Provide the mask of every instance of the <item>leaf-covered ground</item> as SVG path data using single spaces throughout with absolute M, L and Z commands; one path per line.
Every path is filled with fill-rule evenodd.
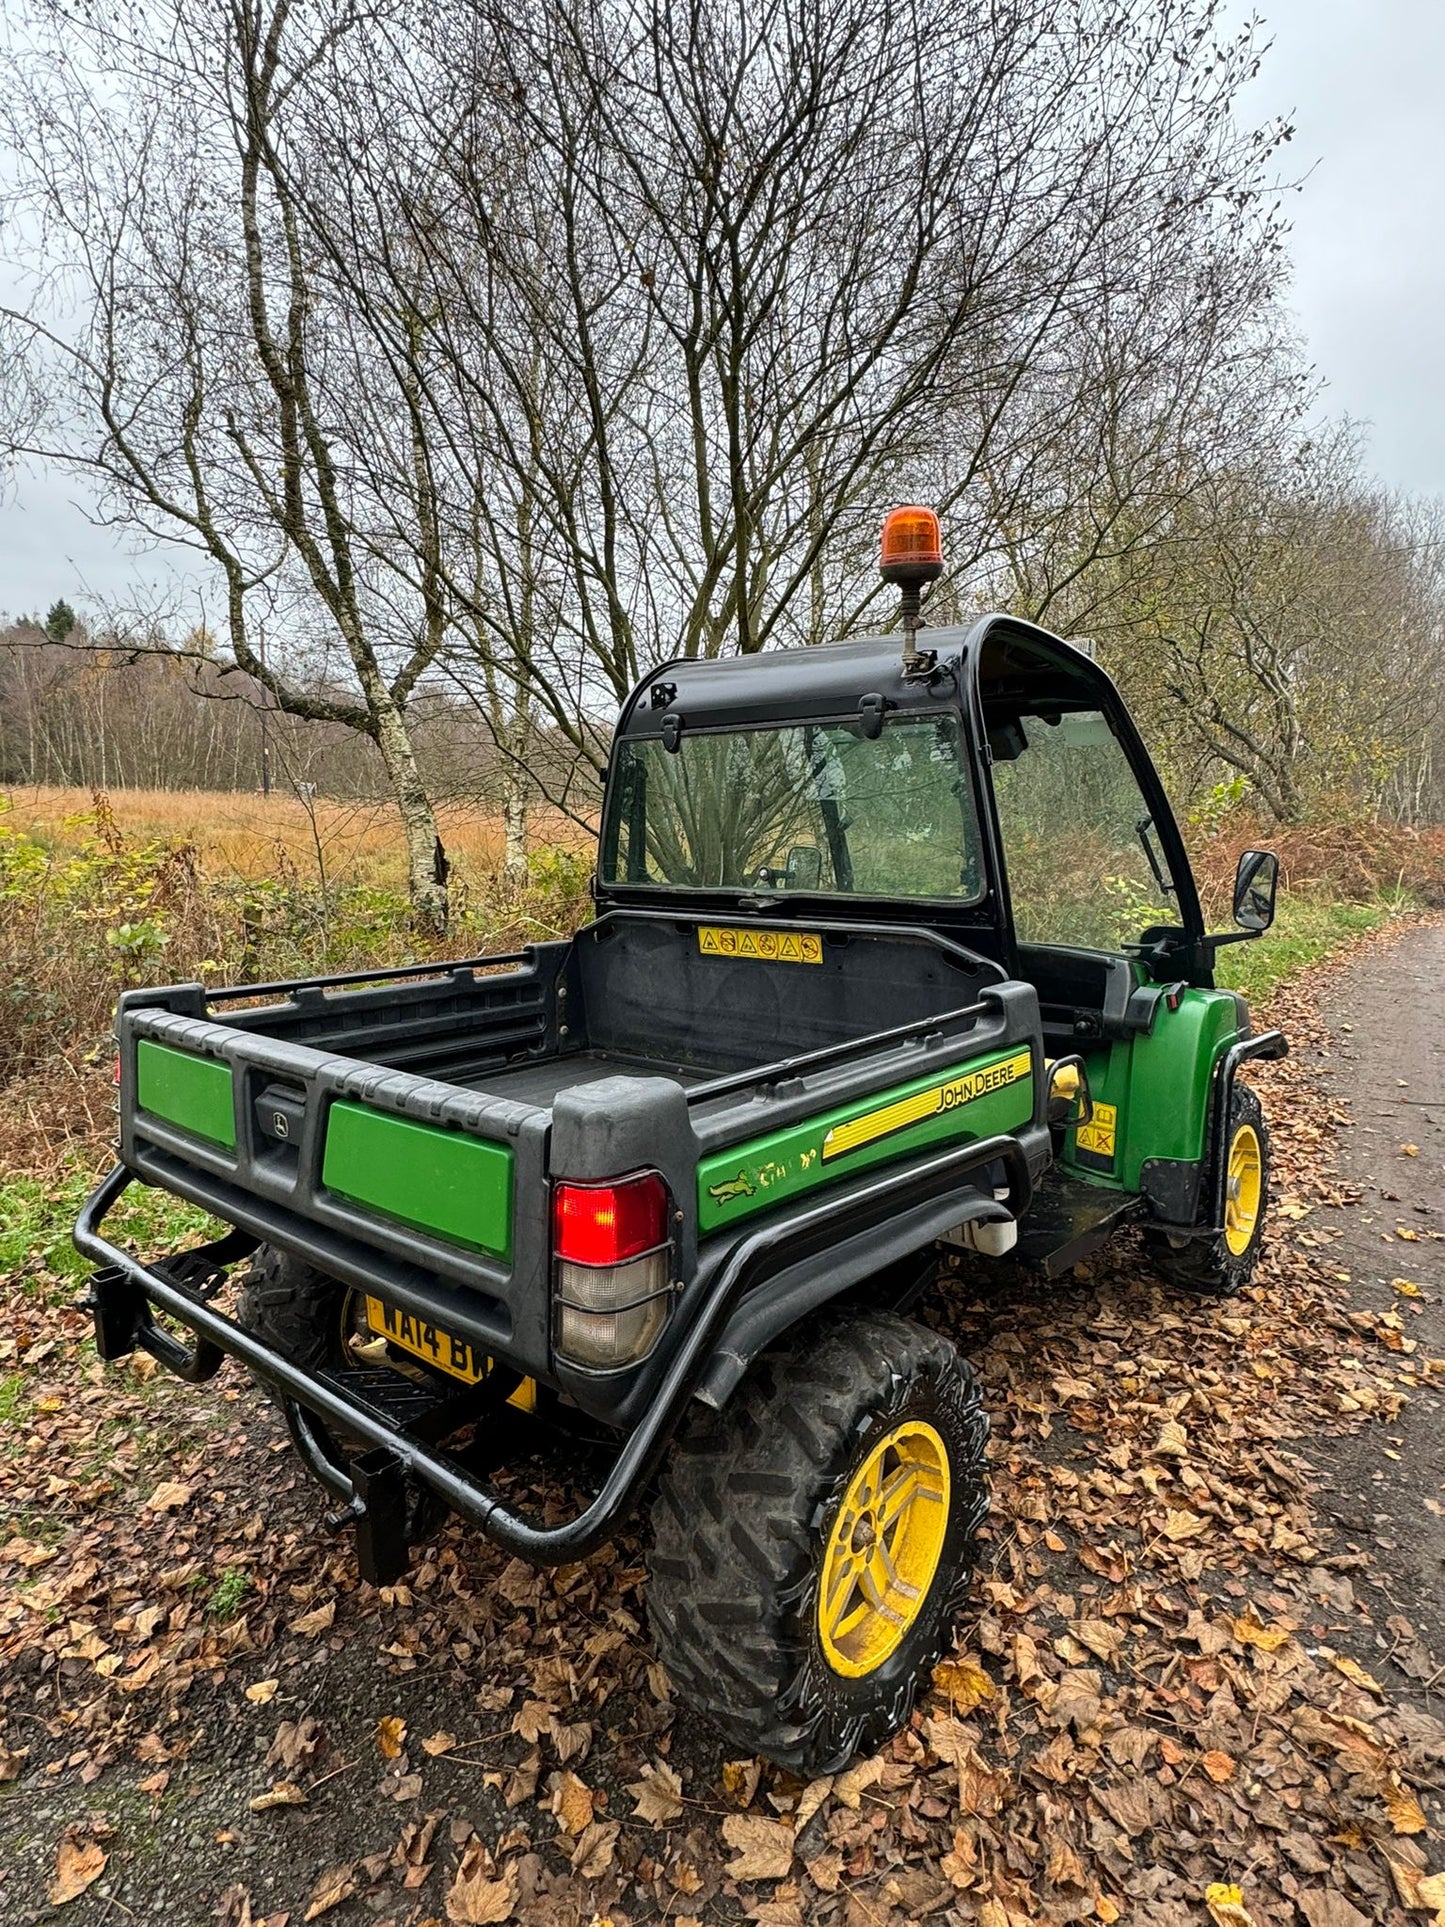
M 1258 1285 L 1232 1304 L 1194 1304 L 1157 1287 L 1132 1244 L 1051 1292 L 985 1271 L 944 1285 L 929 1313 L 980 1366 L 994 1414 L 995 1507 L 972 1607 L 908 1730 L 878 1757 L 806 1786 L 757 1761 L 732 1759 L 671 1694 L 646 1642 L 641 1533 L 584 1565 L 540 1575 L 451 1526 L 417 1557 L 404 1585 L 378 1592 L 361 1584 L 263 1399 L 232 1370 L 198 1393 L 146 1367 L 100 1368 L 55 1244 L 5 1280 L 0 1380 L 0 1920 L 113 1923 L 556 1923 L 755 1920 L 767 1927 L 893 1927 L 924 1920 L 1006 1927 L 1077 1921 L 1340 1927 L 1445 1919 L 1445 1723 L 1437 1716 L 1445 1653 L 1422 1551 L 1442 1514 L 1438 1464 L 1425 1472 L 1445 1380 L 1440 1178 L 1445 1101 L 1445 1021 L 1437 1002 L 1445 933 L 1427 926 L 1372 944 L 1329 995 L 1355 1013 L 1350 1057 L 1330 1048 L 1315 986 L 1276 993 L 1269 1015 L 1290 1031 L 1296 1054 L 1257 1077 L 1276 1135 L 1273 1239 Z M 1403 1028 L 1429 1087 L 1380 1113 L 1368 1197 L 1348 1130 L 1354 1101 L 1383 1094 L 1369 1025 Z M 1372 968 L 1391 943 L 1404 975 L 1387 1011 L 1369 993 Z M 569 1505 L 566 1479 L 539 1466 L 534 1504 Z

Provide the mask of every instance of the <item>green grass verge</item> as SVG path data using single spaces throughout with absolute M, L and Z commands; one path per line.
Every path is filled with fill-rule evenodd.
M 97 1180 L 96 1172 L 73 1165 L 56 1178 L 10 1177 L 0 1182 L 0 1275 L 41 1270 L 65 1283 L 80 1282 L 94 1267 L 75 1250 L 69 1234 L 83 1202 Z M 136 1184 L 108 1218 L 105 1229 L 112 1240 L 159 1254 L 181 1243 L 219 1234 L 221 1228 L 200 1209 L 158 1190 Z
M 1220 987 L 1241 991 L 1250 1001 L 1265 999 L 1275 988 L 1354 938 L 1380 928 L 1394 916 L 1412 907 L 1408 899 L 1393 898 L 1360 905 L 1304 894 L 1281 897 L 1274 926 L 1259 940 L 1229 946 L 1219 953 L 1215 979 Z

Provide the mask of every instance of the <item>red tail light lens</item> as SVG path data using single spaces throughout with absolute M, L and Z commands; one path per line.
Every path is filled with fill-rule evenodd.
M 632 1178 L 600 1185 L 557 1184 L 554 1196 L 554 1249 L 559 1260 L 589 1266 L 618 1265 L 660 1246 L 667 1238 L 667 1192 L 661 1177 L 652 1172 Z

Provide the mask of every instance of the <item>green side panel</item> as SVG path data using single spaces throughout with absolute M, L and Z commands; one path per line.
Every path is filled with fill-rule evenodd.
M 1021 1128 L 1033 1118 L 1034 1086 L 1029 1047 L 1022 1044 L 901 1085 L 704 1159 L 698 1173 L 699 1228 L 703 1235 L 887 1161 L 903 1158 L 939 1143 L 964 1142 Z
M 351 1103 L 337 1101 L 329 1110 L 322 1172 L 325 1188 L 388 1217 L 454 1243 L 510 1259 L 512 1238 L 513 1155 L 511 1148 Z
M 1238 1005 L 1228 992 L 1188 989 L 1174 1012 L 1161 1007 L 1152 1033 L 1117 1042 L 1086 1057 L 1093 1099 L 1116 1110 L 1115 1147 L 1112 1158 L 1079 1152 L 1074 1131 L 1068 1134 L 1062 1162 L 1077 1174 L 1132 1191 L 1139 1189 L 1141 1167 L 1147 1159 L 1198 1160 L 1204 1155 L 1213 1070 L 1220 1053 L 1239 1035 Z
M 137 1045 L 137 1103 L 140 1110 L 220 1146 L 233 1150 L 236 1144 L 232 1076 L 230 1065 L 142 1039 Z

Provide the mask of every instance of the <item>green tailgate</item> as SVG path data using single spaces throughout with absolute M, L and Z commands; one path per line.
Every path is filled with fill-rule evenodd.
M 137 1046 L 137 1104 L 139 1109 L 194 1135 L 229 1149 L 236 1148 L 232 1073 L 228 1064 L 141 1039 Z
M 909 1155 L 941 1141 L 967 1141 L 1017 1129 L 1031 1120 L 1035 1103 L 1030 1049 L 1024 1044 L 937 1072 L 754 1140 L 703 1160 L 698 1175 L 699 1227 L 703 1234 L 877 1164 Z
M 327 1189 L 395 1220 L 458 1244 L 510 1259 L 514 1154 L 508 1147 L 343 1101 L 333 1104 L 328 1116 L 322 1180 Z

